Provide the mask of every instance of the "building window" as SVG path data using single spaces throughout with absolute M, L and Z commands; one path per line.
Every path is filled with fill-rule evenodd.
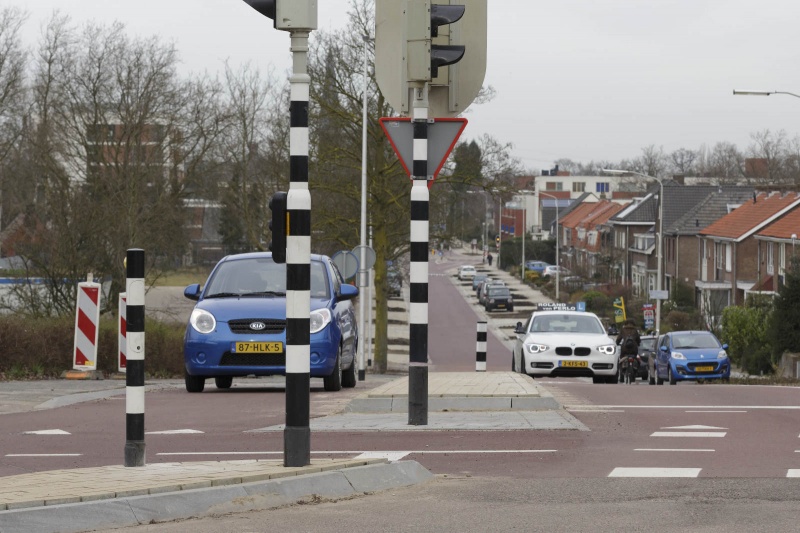
M 551 191 L 559 191 L 563 190 L 563 183 L 561 182 L 546 182 L 545 187 L 546 190 Z
M 774 242 L 768 242 L 767 247 L 766 268 L 767 274 L 772 275 L 774 274 Z
M 610 190 L 610 186 L 609 182 L 597 182 L 596 185 L 596 192 L 599 193 L 608 193 Z
M 725 245 L 725 251 L 726 271 L 731 273 L 732 269 L 732 244 L 729 243 Z
M 779 265 L 779 275 L 783 276 L 785 274 L 786 260 L 786 243 L 781 243 L 779 247 L 779 257 L 778 261 Z
M 573 182 L 572 185 L 572 192 L 581 193 L 585 191 L 585 182 Z

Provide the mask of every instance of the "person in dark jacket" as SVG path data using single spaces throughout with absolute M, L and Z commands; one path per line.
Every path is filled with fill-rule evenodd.
M 621 355 L 634 355 L 638 354 L 638 349 L 641 343 L 641 338 L 633 320 L 629 319 L 623 323 L 623 326 L 616 338 L 616 344 L 620 345 L 621 349 Z M 633 339 L 633 343 L 627 342 L 628 337 Z

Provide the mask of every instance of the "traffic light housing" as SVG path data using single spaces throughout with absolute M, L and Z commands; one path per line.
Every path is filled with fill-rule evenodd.
M 271 211 L 271 219 L 269 223 L 269 227 L 272 239 L 269 244 L 269 249 L 272 253 L 273 260 L 277 263 L 286 263 L 286 257 L 287 237 L 289 226 L 289 220 L 287 208 L 287 192 L 278 191 L 274 193 L 269 203 L 269 207 Z
M 245 0 L 246 3 L 261 14 L 273 20 L 273 24 L 274 28 L 285 31 L 300 30 L 317 30 L 317 0 Z
M 440 27 L 447 26 L 456 22 L 464 15 L 465 5 L 454 5 L 434 4 L 426 0 L 408 0 L 406 9 L 407 65 L 408 72 L 406 78 L 410 81 L 431 81 L 438 77 L 440 67 L 457 63 L 465 54 L 465 45 L 458 45 L 444 44 L 449 42 L 449 33 L 440 40 Z
M 375 76 L 382 94 L 394 109 L 401 114 L 410 115 L 413 98 L 409 93 L 422 82 L 428 82 L 429 116 L 444 118 L 458 116 L 465 111 L 479 93 L 483 84 L 486 66 L 487 16 L 487 0 L 433 0 L 379 0 L 375 0 L 376 11 L 375 46 Z

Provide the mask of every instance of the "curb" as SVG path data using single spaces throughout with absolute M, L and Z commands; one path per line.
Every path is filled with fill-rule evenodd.
M 141 496 L 119 498 L 92 502 L 56 505 L 0 512 L 0 530 L 4 533 L 74 533 L 90 530 L 126 527 L 226 513 L 265 510 L 309 500 L 325 499 L 334 500 L 423 483 L 433 479 L 434 475 L 415 461 L 402 461 L 393 463 L 383 463 L 273 480 Z

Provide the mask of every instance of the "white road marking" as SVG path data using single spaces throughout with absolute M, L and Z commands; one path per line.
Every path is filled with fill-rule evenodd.
M 610 473 L 608 477 L 631 477 L 644 478 L 649 477 L 674 478 L 678 477 L 691 478 L 697 478 L 702 468 L 637 468 L 617 467 Z
M 34 435 L 71 435 L 71 433 L 65 431 L 60 429 L 51 429 L 47 430 L 27 431 L 23 434 Z
M 800 477 L 800 469 L 788 469 L 786 477 L 792 477 L 790 478 Z
M 634 449 L 634 451 L 660 452 L 715 452 L 715 449 L 678 449 L 674 448 L 670 449 L 656 449 L 641 448 L 637 449 Z
M 568 409 L 569 412 L 574 413 L 588 413 L 592 412 L 601 413 L 624 413 L 624 410 L 614 410 L 610 409 L 606 410 L 594 409 Z
M 365 459 L 384 458 L 391 462 L 399 461 L 410 453 L 401 451 L 397 452 L 379 452 L 373 451 L 362 453 L 355 457 L 355 459 Z
M 79 453 L 63 453 L 61 454 L 6 454 L 5 457 L 72 457 L 83 456 Z
M 671 429 L 675 430 L 682 429 L 693 429 L 697 430 L 701 429 L 710 430 L 725 430 L 729 428 L 700 425 L 688 425 L 684 426 L 663 427 L 660 429 Z
M 695 406 L 689 405 L 597 405 L 593 408 L 600 409 L 685 409 L 712 409 L 717 410 L 724 409 L 726 413 L 730 409 L 736 409 L 740 410 L 744 409 L 755 410 L 800 410 L 800 405 L 770 406 L 737 405 L 733 406 L 707 405 L 699 405 Z
M 694 411 L 690 410 L 685 411 L 688 413 L 747 413 L 747 411 L 743 410 L 698 410 Z
M 727 432 L 671 432 L 657 431 L 650 435 L 652 437 L 692 437 L 709 438 L 716 437 L 718 438 L 725 437 L 726 433 Z
M 162 435 L 185 434 L 202 434 L 205 432 L 191 429 L 179 429 L 175 430 L 153 431 L 147 432 L 144 434 L 155 435 Z
M 554 453 L 558 451 L 554 449 L 531 449 L 509 450 L 504 449 L 502 450 L 418 450 L 396 451 L 362 451 L 344 450 L 322 451 L 312 451 L 311 454 L 324 455 L 355 455 L 367 457 L 367 454 L 373 454 L 368 457 L 385 457 L 389 454 L 394 454 L 401 453 L 405 455 L 416 454 L 426 455 L 435 454 L 509 454 L 532 453 Z M 235 451 L 233 452 L 163 452 L 155 454 L 158 456 L 181 456 L 232 455 L 281 455 L 285 452 L 279 451 L 259 451 L 247 452 Z

